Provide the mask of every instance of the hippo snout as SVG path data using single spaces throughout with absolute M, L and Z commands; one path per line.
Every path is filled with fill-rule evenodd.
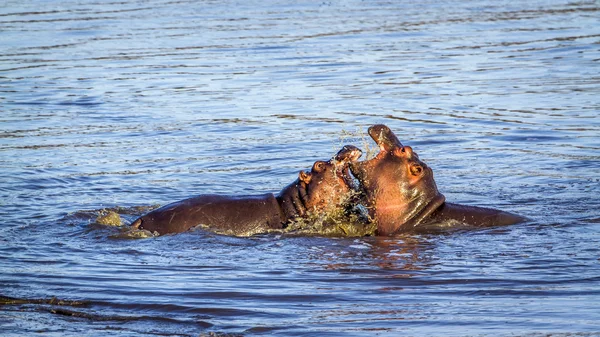
M 375 124 L 377 125 L 373 125 L 368 128 L 368 132 L 373 138 L 373 134 L 377 134 L 386 133 L 386 134 L 391 132 L 391 129 L 385 125 L 383 124 Z
M 336 155 L 334 159 L 339 162 L 352 162 L 357 160 L 361 157 L 362 153 L 362 151 L 358 148 L 352 145 L 345 145 Z
M 382 148 L 387 151 L 391 151 L 395 148 L 401 147 L 403 146 L 397 137 L 391 130 L 387 125 L 380 124 L 369 127 L 368 132 L 372 139 Z

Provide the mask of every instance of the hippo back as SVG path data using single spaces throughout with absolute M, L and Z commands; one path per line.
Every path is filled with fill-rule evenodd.
M 274 195 L 269 193 L 264 195 L 248 196 L 202 195 L 169 204 L 148 213 L 133 222 L 132 226 L 161 234 L 184 232 L 193 227 L 201 225 L 206 228 L 224 234 L 246 236 L 268 231 L 272 229 L 279 229 L 283 227 L 284 216 Z

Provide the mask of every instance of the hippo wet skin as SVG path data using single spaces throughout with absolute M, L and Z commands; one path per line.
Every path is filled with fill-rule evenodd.
M 362 187 L 370 217 L 377 223 L 377 235 L 391 235 L 399 233 L 414 232 L 441 229 L 444 224 L 459 224 L 479 227 L 508 225 L 525 221 L 525 219 L 517 215 L 495 209 L 455 204 L 446 202 L 444 196 L 438 191 L 434 178 L 432 169 L 422 162 L 410 146 L 403 146 L 394 133 L 386 125 L 374 125 L 369 128 L 369 134 L 379 147 L 380 151 L 377 156 L 367 161 L 350 163 L 350 168 L 353 174 L 359 181 Z
M 276 196 L 271 193 L 253 196 L 230 196 L 205 194 L 169 204 L 148 213 L 135 220 L 130 227 L 136 229 L 142 229 L 162 234 L 183 232 L 200 225 L 218 233 L 247 236 L 284 228 L 289 221 L 312 214 L 332 212 L 339 208 L 343 208 L 354 188 L 348 167 L 349 163 L 357 160 L 362 154 L 358 148 L 347 144 L 330 161 L 316 161 L 309 172 L 300 171 L 298 179 L 286 187 Z

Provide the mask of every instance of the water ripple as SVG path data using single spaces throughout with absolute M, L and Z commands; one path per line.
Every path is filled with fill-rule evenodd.
M 597 336 L 600 271 L 598 241 L 599 142 L 598 5 L 595 1 L 463 1 L 406 3 L 381 1 L 296 3 L 164 1 L 114 2 L 67 0 L 59 4 L 9 0 L 0 9 L 1 51 L 0 56 L 0 243 L 0 310 L 3 335 L 175 335 L 179 336 L 320 335 L 568 335 Z M 356 144 L 370 157 L 377 150 L 366 134 L 368 125 L 386 123 L 434 169 L 438 186 L 449 201 L 506 209 L 533 219 L 519 226 L 476 231 L 400 237 L 333 238 L 266 235 L 249 238 L 219 236 L 199 230 L 176 235 L 138 239 L 122 234 L 123 228 L 100 225 L 95 219 L 105 211 L 114 211 L 125 224 L 153 207 L 201 193 L 238 194 L 276 193 L 316 160 L 329 159 L 344 143 Z

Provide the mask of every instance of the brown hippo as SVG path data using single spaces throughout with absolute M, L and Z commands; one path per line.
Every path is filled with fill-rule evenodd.
M 354 162 L 350 164 L 351 171 L 361 184 L 364 192 L 370 217 L 377 223 L 377 235 L 390 235 L 406 232 L 417 232 L 429 229 L 441 228 L 450 224 L 461 224 L 469 226 L 490 226 L 514 224 L 526 220 L 520 216 L 494 209 L 454 204 L 445 202 L 445 197 L 438 191 L 434 178 L 432 169 L 422 162 L 410 146 L 403 146 L 394 133 L 386 125 L 374 125 L 369 128 L 368 133 L 379 146 L 380 151 L 375 158 L 361 162 Z
M 206 194 L 169 204 L 152 211 L 135 220 L 132 224 L 132 228 L 143 229 L 161 234 L 184 232 L 195 226 L 201 225 L 213 231 L 224 234 L 247 236 L 285 228 L 286 224 L 298 217 L 303 217 L 316 213 L 326 213 L 344 207 L 353 191 L 353 184 L 348 167 L 349 163 L 358 160 L 362 153 L 357 147 L 347 145 L 340 150 L 335 157 L 328 161 L 316 161 L 309 172 L 301 171 L 297 180 L 286 187 L 276 196 L 271 193 L 253 196 L 229 196 Z

